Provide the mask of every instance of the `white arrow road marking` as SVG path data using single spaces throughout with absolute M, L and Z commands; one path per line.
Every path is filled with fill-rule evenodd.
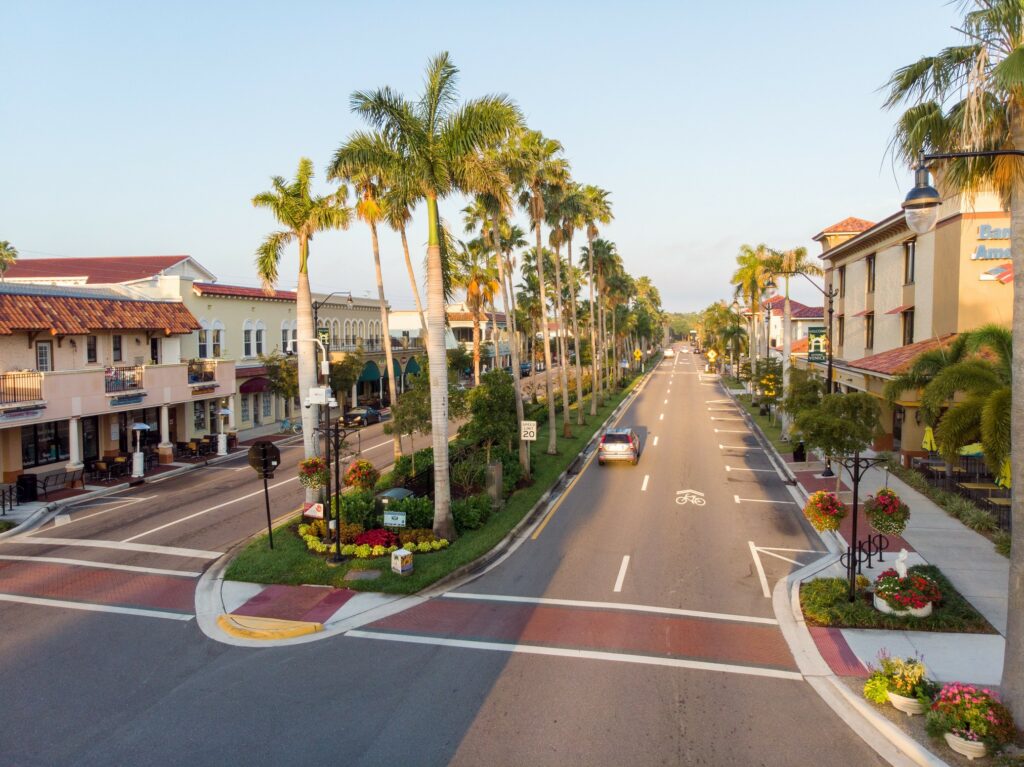
M 625 555 L 620 566 L 613 590 L 615 592 L 621 592 L 624 580 L 630 559 L 630 555 Z
M 771 594 L 768 585 L 767 579 L 758 554 L 758 551 L 753 541 L 748 541 L 749 549 L 754 560 L 763 592 L 764 598 L 771 598 Z
M 796 505 L 794 501 L 779 501 L 768 499 L 755 499 L 741 498 L 737 495 L 734 495 L 734 499 L 737 504 L 748 502 L 768 503 L 779 504 Z

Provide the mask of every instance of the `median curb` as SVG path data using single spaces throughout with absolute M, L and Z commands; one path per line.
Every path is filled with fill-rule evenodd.
M 271 618 L 244 616 L 227 613 L 220 615 L 217 619 L 217 625 L 224 632 L 234 637 L 257 640 L 277 640 L 288 639 L 320 632 L 324 629 L 323 623 L 315 622 L 297 621 Z

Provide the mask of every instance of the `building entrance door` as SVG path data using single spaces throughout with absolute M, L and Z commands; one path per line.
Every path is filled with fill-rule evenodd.
M 901 448 L 902 434 L 902 428 L 906 415 L 905 409 L 901 406 L 894 406 L 892 425 L 893 441 L 893 450 L 898 452 Z

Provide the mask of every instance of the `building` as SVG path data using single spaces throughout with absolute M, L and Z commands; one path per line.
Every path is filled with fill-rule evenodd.
M 234 363 L 229 360 L 187 360 L 181 346 L 200 326 L 181 301 L 154 301 L 108 288 L 92 288 L 86 285 L 40 285 L 0 283 L 0 411 L 0 472 L 7 483 L 23 473 L 45 473 L 56 468 L 80 469 L 86 461 L 132 450 L 132 425 L 147 424 L 146 441 L 158 444 L 161 462 L 171 462 L 174 443 L 217 431 L 217 413 L 234 393 L 235 379 Z
M 921 454 L 924 426 L 918 414 L 918 393 L 909 393 L 891 407 L 882 397 L 885 383 L 906 370 L 919 353 L 948 343 L 953 336 L 988 323 L 1011 324 L 1013 299 L 1009 217 L 993 194 L 984 194 L 972 201 L 955 195 L 943 201 L 935 230 L 920 236 L 908 229 L 902 211 L 875 223 L 850 218 L 821 231 L 814 239 L 821 243 L 826 288 L 839 291 L 834 301 L 833 345 L 834 381 L 840 391 L 866 391 L 882 400 L 881 434 L 875 449 L 899 451 L 904 457 Z M 796 357 L 795 365 L 809 365 L 824 375 L 825 363 L 809 363 Z
M 494 367 L 495 347 L 497 343 L 498 367 L 511 366 L 511 353 L 509 345 L 511 334 L 507 327 L 505 313 L 496 312 L 486 312 L 479 318 L 481 350 L 481 364 L 490 368 Z M 447 323 L 445 338 L 446 349 L 464 348 L 471 355 L 473 351 L 473 315 L 465 302 L 453 302 L 446 307 Z M 416 310 L 392 310 L 389 314 L 389 322 L 392 334 L 399 334 L 401 342 L 411 344 L 421 349 L 422 327 L 419 314 Z M 522 349 L 522 334 L 520 334 L 520 349 Z M 415 371 L 405 370 L 410 373 Z
M 810 327 L 823 327 L 823 306 L 809 306 L 790 298 L 790 337 L 791 343 L 807 337 Z M 783 345 L 784 323 L 784 307 L 785 299 L 781 296 L 775 296 L 764 302 L 765 315 L 768 322 L 768 336 L 770 348 L 781 350 Z

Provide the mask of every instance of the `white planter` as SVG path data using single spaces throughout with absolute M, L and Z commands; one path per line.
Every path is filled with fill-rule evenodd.
M 984 743 L 976 741 L 967 740 L 951 733 L 944 733 L 945 740 L 951 749 L 971 760 L 987 755 L 987 749 Z
M 916 698 L 907 697 L 890 692 L 887 693 L 890 702 L 894 708 L 910 716 L 923 714 L 927 708 Z
M 902 610 L 898 610 L 893 608 L 876 594 L 873 597 L 873 604 L 876 609 L 886 614 L 891 614 L 897 616 L 909 616 L 919 618 L 923 618 L 929 616 L 932 612 L 933 604 L 928 602 L 925 607 L 919 608 L 909 608 Z

